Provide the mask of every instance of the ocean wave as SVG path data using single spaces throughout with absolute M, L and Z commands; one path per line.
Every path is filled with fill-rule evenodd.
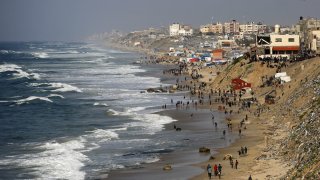
M 51 91 L 54 92 L 82 92 L 82 90 L 77 87 L 73 86 L 69 84 L 63 83 L 48 83 L 52 86 L 50 87 L 57 88 L 57 89 Z
M 103 142 L 110 141 L 112 139 L 118 139 L 120 135 L 115 132 L 116 131 L 120 129 L 107 130 L 101 129 L 97 129 L 92 131 L 86 131 L 90 134 L 84 135 L 82 136 L 83 138 L 91 140 L 94 139 L 96 143 L 97 142 Z
M 15 102 L 20 105 L 23 104 L 27 103 L 31 101 L 38 100 L 46 101 L 47 102 L 52 102 L 50 103 L 54 102 L 47 97 L 30 96 L 27 98 L 26 98 L 14 101 Z
M 30 86 L 35 87 L 44 87 L 53 88 L 52 92 L 82 92 L 82 90 L 77 87 L 73 86 L 69 84 L 63 83 L 30 83 Z
M 109 113 L 111 115 L 116 115 L 114 116 L 119 115 L 122 114 L 118 111 L 112 109 L 108 109 L 107 113 Z
M 170 124 L 168 123 L 178 121 L 168 116 L 164 116 L 157 114 L 139 114 L 138 112 L 143 110 L 147 108 L 145 107 L 136 107 L 134 108 L 129 108 L 125 111 L 123 112 L 117 111 L 113 109 L 109 109 L 107 112 L 115 116 L 127 116 L 136 121 L 129 123 L 128 123 L 124 125 L 126 128 L 139 127 L 141 131 L 138 133 L 145 134 L 154 134 L 159 131 L 163 130 L 165 124 Z
M 47 96 L 47 98 L 52 97 L 61 97 L 59 98 L 64 99 L 64 96 L 57 94 L 51 94 Z
M 34 53 L 30 53 L 36 58 L 40 58 L 41 59 L 45 58 L 49 58 L 49 55 L 47 53 L 43 52 L 32 52 Z
M 85 179 L 85 172 L 81 171 L 85 164 L 85 162 L 89 161 L 88 157 L 81 152 L 82 149 L 85 148 L 84 144 L 78 140 L 72 140 L 63 143 L 59 143 L 55 141 L 47 142 L 43 144 L 40 144 L 35 147 L 36 150 L 40 150 L 42 152 L 37 153 L 20 155 L 16 156 L 11 156 L 4 159 L 0 160 L 0 165 L 13 166 L 22 167 L 31 170 L 27 173 L 35 176 L 39 179 L 75 179 L 73 180 Z
M 0 66 L 0 73 L 8 72 L 12 72 L 12 75 L 16 78 L 23 78 L 34 79 L 38 80 L 40 79 L 40 75 L 38 73 L 28 72 L 27 72 L 21 69 L 23 68 L 15 64 L 3 64 L 1 65 Z
M 12 50 L 0 50 L 0 54 L 20 54 L 23 52 L 20 52 Z
M 103 106 L 108 107 L 108 105 L 109 104 L 96 102 L 92 105 L 97 106 Z

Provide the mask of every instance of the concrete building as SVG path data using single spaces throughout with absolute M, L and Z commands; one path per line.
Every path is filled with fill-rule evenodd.
M 301 45 L 303 50 L 310 50 L 310 45 L 314 39 L 312 35 L 312 31 L 315 31 L 320 30 L 320 19 L 312 18 L 306 18 L 300 17 L 300 18 L 297 24 L 292 27 L 292 33 L 300 35 L 301 41 Z
M 173 24 L 169 26 L 169 32 L 170 36 L 189 36 L 193 35 L 193 29 L 189 26 L 185 25 L 181 25 L 178 23 L 173 23 Z
M 318 55 L 320 55 L 320 30 L 314 30 L 316 31 L 311 31 L 309 34 L 309 36 L 312 36 L 307 38 L 310 39 L 310 43 L 308 44 L 308 48 L 312 51 L 313 51 Z
M 173 23 L 173 24 L 169 26 L 169 32 L 170 36 L 178 36 L 179 35 L 180 25 L 179 23 Z
M 265 33 L 267 29 L 267 26 L 264 24 L 260 23 L 260 22 L 256 24 L 257 23 L 251 22 L 246 23 L 248 24 L 243 24 L 239 25 L 240 31 L 241 32 L 249 34 L 258 33 L 258 32 L 261 33 Z
M 235 21 L 237 20 L 233 20 L 229 22 L 225 22 L 224 25 L 224 33 L 227 34 L 239 34 L 240 30 L 240 26 L 239 22 Z
M 298 35 L 293 35 L 285 34 L 287 35 L 275 34 L 271 34 L 269 35 L 258 35 L 257 38 L 257 43 L 258 49 L 259 47 L 261 51 L 257 55 L 260 57 L 288 57 L 288 59 L 291 55 L 295 55 L 299 53 L 300 49 L 300 36 Z
M 200 32 L 204 34 L 210 33 L 217 34 L 223 34 L 223 24 L 219 22 L 218 22 L 214 24 L 209 24 L 200 26 Z

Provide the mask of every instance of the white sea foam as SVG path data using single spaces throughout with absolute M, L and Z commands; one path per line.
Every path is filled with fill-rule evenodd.
M 63 83 L 30 83 L 29 85 L 33 87 L 46 86 L 50 88 L 54 88 L 54 89 L 50 91 L 54 92 L 82 92 L 82 90 L 77 87 L 73 86 L 69 84 Z
M 52 97 L 61 97 L 59 98 L 64 99 L 64 96 L 57 94 L 51 94 L 47 96 L 47 98 Z
M 50 102 L 52 102 L 50 103 L 54 102 L 47 97 L 30 96 L 27 98 L 26 98 L 15 101 L 17 104 L 22 104 L 30 102 L 30 101 L 39 100 Z
M 108 107 L 108 105 L 109 104 L 96 102 L 92 105 L 97 106 L 103 106 Z
M 3 72 L 13 72 L 13 74 L 12 75 L 16 77 L 14 78 L 23 78 L 34 79 L 38 80 L 40 79 L 40 75 L 37 73 L 27 72 L 22 70 L 22 67 L 19 66 L 15 64 L 4 64 L 0 65 L 0 73 Z
M 0 53 L 3 54 L 8 54 L 10 52 L 7 50 L 0 50 Z
M 90 134 L 81 136 L 86 139 L 95 139 L 95 141 L 99 142 L 103 142 L 110 141 L 112 139 L 118 139 L 119 137 L 119 135 L 114 131 L 118 131 L 116 129 L 114 130 L 109 130 L 97 129 L 93 131 L 88 131 L 88 133 Z
M 165 124 L 168 124 L 172 122 L 177 121 L 176 120 L 168 116 L 164 116 L 157 114 L 139 114 L 138 112 L 147 109 L 144 107 L 138 107 L 134 108 L 130 108 L 126 110 L 128 111 L 123 112 L 117 111 L 113 109 L 110 109 L 107 111 L 113 114 L 111 115 L 128 116 L 132 118 L 132 119 L 137 121 L 125 124 L 125 127 L 139 127 L 144 129 L 139 133 L 144 134 L 142 133 L 148 134 L 154 134 L 159 131 L 163 130 Z
M 19 69 L 23 68 L 15 64 L 3 64 L 1 65 L 0 66 L 0 72 L 17 71 L 15 70 Z
M 0 161 L 0 165 L 11 165 L 19 167 L 31 169 L 30 174 L 37 176 L 38 179 L 72 179 L 77 180 L 85 178 L 85 172 L 81 171 L 85 164 L 84 163 L 90 160 L 80 151 L 84 148 L 84 144 L 80 141 L 76 140 L 72 140 L 67 142 L 61 143 L 54 141 L 38 145 L 36 148 L 42 152 L 39 153 L 27 154 L 15 156 L 7 157 L 8 158 Z
M 0 50 L 0 54 L 21 54 L 22 52 L 11 50 Z
M 116 115 L 114 116 L 119 115 L 120 115 L 120 112 L 112 109 L 110 109 L 106 112 L 113 114 L 111 115 Z
M 51 91 L 54 92 L 82 92 L 82 90 L 77 87 L 73 86 L 69 84 L 63 83 L 49 83 L 50 86 L 54 88 L 58 88 L 57 89 Z
M 34 53 L 30 53 L 36 58 L 42 58 L 40 59 L 45 58 L 49 58 L 49 55 L 47 53 L 43 52 L 32 52 Z

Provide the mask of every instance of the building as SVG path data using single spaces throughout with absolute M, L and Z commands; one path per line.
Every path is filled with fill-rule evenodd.
M 316 31 L 311 31 L 309 34 L 309 36 L 312 36 L 307 38 L 311 40 L 310 41 L 307 47 L 309 47 L 307 48 L 314 52 L 318 55 L 320 55 L 320 30 L 314 30 Z
M 200 32 L 204 34 L 212 33 L 215 34 L 223 34 L 223 24 L 219 22 L 218 22 L 214 24 L 209 24 L 200 26 Z
M 169 30 L 170 36 L 178 36 L 179 35 L 180 25 L 179 23 L 173 23 L 173 24 L 169 26 Z
M 237 20 L 233 20 L 229 22 L 225 22 L 224 25 L 224 33 L 227 34 L 239 34 L 240 30 L 240 26 L 239 22 L 235 21 Z
M 213 24 L 208 24 L 206 25 L 201 25 L 200 27 L 200 31 L 202 34 L 213 33 L 213 32 L 212 28 Z
M 265 33 L 267 30 L 267 25 L 260 23 L 260 22 L 256 24 L 257 23 L 251 22 L 246 23 L 248 24 L 243 24 L 239 25 L 240 32 L 247 33 L 247 34 L 260 33 Z
M 215 49 L 217 50 L 213 50 L 212 53 L 212 59 L 215 60 L 219 60 L 223 59 L 225 51 L 222 49 Z
M 300 17 L 300 18 L 297 24 L 292 27 L 292 33 L 299 35 L 300 35 L 301 41 L 301 45 L 303 50 L 310 50 L 310 45 L 314 39 L 312 35 L 312 31 L 320 30 L 320 19 L 312 18 L 306 18 Z
M 169 32 L 170 36 L 189 36 L 193 35 L 193 29 L 189 26 L 185 25 L 181 25 L 178 23 L 173 23 L 173 24 L 169 26 Z
M 236 40 L 221 39 L 223 40 L 218 40 L 217 45 L 219 47 L 223 49 L 236 48 L 237 46 L 236 42 L 234 41 Z
M 300 36 L 298 35 L 291 35 L 287 34 L 283 35 L 279 34 L 272 34 L 268 35 L 257 35 L 257 45 L 260 50 L 261 51 L 257 54 L 261 57 L 290 57 L 291 55 L 295 55 L 299 53 L 300 49 Z

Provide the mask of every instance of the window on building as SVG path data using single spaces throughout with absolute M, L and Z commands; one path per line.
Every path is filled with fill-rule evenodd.
M 276 37 L 275 42 L 282 42 L 282 38 L 277 38 Z
M 295 42 L 295 39 L 294 38 L 290 38 L 289 37 L 288 42 Z

